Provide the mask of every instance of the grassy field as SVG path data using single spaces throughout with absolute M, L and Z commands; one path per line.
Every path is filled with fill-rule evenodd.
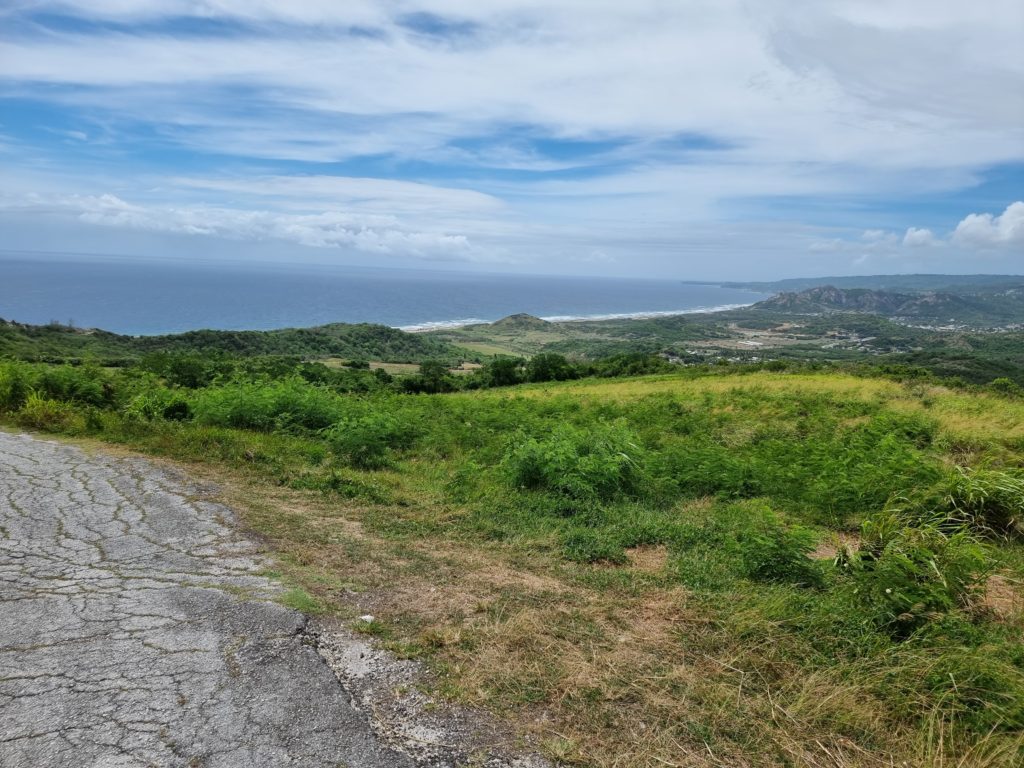
M 1024 551 L 1024 401 L 1017 394 L 840 373 L 701 371 L 609 380 L 589 379 L 444 394 L 347 393 L 285 375 L 235 376 L 192 388 L 173 386 L 152 373 L 0 363 L 0 413 L 7 424 L 121 445 L 180 461 L 222 484 L 226 497 L 277 554 L 296 604 L 350 623 L 396 653 L 427 660 L 437 694 L 488 709 L 539 740 L 548 755 L 568 764 L 604 766 L 1014 766 L 1024 759 Z

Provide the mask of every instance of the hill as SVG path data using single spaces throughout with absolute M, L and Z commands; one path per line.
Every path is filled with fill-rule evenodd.
M 743 288 L 765 292 L 799 292 L 813 287 L 832 286 L 843 288 L 860 288 L 904 292 L 921 292 L 934 291 L 957 292 L 966 290 L 993 289 L 1024 286 L 1024 275 L 989 275 L 985 274 L 963 275 L 928 274 L 908 274 L 904 275 L 835 276 L 813 278 L 793 278 L 762 282 L 723 282 L 714 284 L 730 287 Z
M 0 356 L 29 360 L 55 361 L 88 358 L 109 362 L 126 361 L 156 352 L 229 354 L 238 356 L 283 355 L 305 357 L 330 357 L 412 363 L 430 359 L 456 360 L 466 357 L 466 352 L 436 338 L 375 324 L 330 324 L 311 328 L 262 331 L 232 331 L 200 330 L 177 334 L 154 336 L 126 336 L 95 329 L 81 329 L 54 324 L 39 326 L 0 320 Z
M 525 313 L 518 313 L 506 317 L 487 325 L 492 329 L 497 331 L 538 329 L 543 330 L 550 328 L 551 323 L 535 316 Z
M 1024 323 L 1024 286 L 1001 286 L 997 289 L 975 289 L 959 292 L 927 291 L 916 293 L 901 293 L 869 288 L 843 288 L 827 285 L 813 287 L 797 292 L 784 292 L 752 306 L 752 310 L 798 314 L 814 314 L 826 312 L 861 312 L 881 315 L 909 323 L 937 325 L 954 325 L 990 327 Z
M 624 768 L 676 765 L 1012 768 L 1024 758 L 1024 665 L 1019 642 L 1024 626 L 1024 400 L 1013 386 L 947 386 L 914 372 L 735 366 L 674 367 L 656 376 L 578 379 L 435 394 L 402 395 L 402 388 L 342 391 L 307 364 L 218 377 L 191 387 L 129 369 L 0 362 L 0 424 L 114 443 L 188 463 L 223 489 L 242 525 L 257 533 L 288 588 L 283 599 L 349 627 L 368 643 L 424 663 L 435 673 L 421 684 L 430 701 L 451 698 L 492 710 L 558 764 Z

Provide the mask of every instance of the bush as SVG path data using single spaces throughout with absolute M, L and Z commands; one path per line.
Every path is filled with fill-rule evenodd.
M 209 354 L 156 352 L 146 355 L 139 361 L 139 368 L 156 374 L 161 377 L 170 385 L 193 389 L 204 387 L 212 383 L 218 375 L 227 374 L 231 365 L 220 355 L 210 356 Z
M 29 397 L 31 386 L 28 369 L 25 365 L 13 362 L 0 364 L 0 410 L 14 411 L 20 408 Z
M 864 542 L 848 564 L 853 574 L 857 597 L 871 620 L 897 635 L 904 636 L 933 619 L 953 609 L 969 606 L 992 569 L 992 563 L 985 548 L 967 528 L 948 530 L 948 519 L 937 513 L 932 519 L 908 521 L 899 511 L 887 510 L 870 517 L 863 525 Z
M 162 388 L 158 389 L 147 390 L 133 397 L 124 408 L 124 415 L 130 419 L 148 421 L 158 418 L 179 421 L 188 420 L 192 414 L 192 409 L 186 398 L 174 391 Z
M 365 469 L 376 469 L 391 465 L 390 456 L 393 450 L 409 448 L 416 437 L 416 431 L 411 425 L 400 420 L 390 414 L 382 412 L 372 412 L 365 415 L 339 422 L 322 433 L 334 452 L 345 459 L 354 466 Z
M 989 389 L 999 394 L 1010 397 L 1020 397 L 1024 396 L 1024 388 L 1012 380 L 1006 377 L 995 378 L 989 385 Z
M 346 414 L 345 402 L 327 390 L 307 383 L 297 376 L 280 381 L 270 382 L 238 382 L 199 391 L 193 406 L 196 420 L 201 424 L 253 429 L 263 431 L 321 430 L 335 423 Z
M 737 539 L 744 575 L 753 580 L 780 583 L 789 583 L 807 586 L 822 586 L 822 573 L 817 563 L 809 557 L 815 546 L 817 536 L 809 529 L 799 526 L 786 527 L 773 515 L 768 513 L 754 526 L 739 533 Z
M 50 399 L 96 406 L 107 406 L 113 402 L 113 386 L 101 369 L 91 366 L 62 366 L 44 366 L 37 372 L 32 387 L 43 396 Z
M 980 532 L 994 532 L 1005 535 L 1012 534 L 1020 535 L 1024 530 L 1024 473 L 981 469 L 967 469 L 958 467 L 947 480 L 943 502 L 950 515 Z
M 537 382 L 560 381 L 576 378 L 578 374 L 573 366 L 564 356 L 554 353 L 541 353 L 536 355 L 527 362 L 525 372 L 526 380 L 530 382 Z
M 503 465 L 511 485 L 531 490 L 547 490 L 574 500 L 609 500 L 617 495 L 637 496 L 641 492 L 645 454 L 636 435 L 621 422 L 596 424 L 592 429 L 586 430 L 567 425 L 556 426 L 549 437 L 541 439 L 524 438 L 515 443 L 506 454 Z
M 74 431 L 84 428 L 85 419 L 77 412 L 72 404 L 45 398 L 35 392 L 31 392 L 23 405 L 16 415 L 18 423 L 27 427 L 54 432 Z
M 447 366 L 439 361 L 425 361 L 420 364 L 420 371 L 415 375 L 402 378 L 402 389 L 409 393 L 419 393 L 434 394 L 455 391 L 456 384 Z
M 522 382 L 522 360 L 515 358 L 499 358 L 484 367 L 482 374 L 486 377 L 487 385 L 491 387 L 497 387 L 512 386 Z

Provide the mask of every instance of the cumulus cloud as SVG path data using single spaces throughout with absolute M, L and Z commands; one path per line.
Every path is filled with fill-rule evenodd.
M 953 240 L 961 245 L 984 249 L 1009 247 L 1014 248 L 1021 248 L 1024 256 L 1024 201 L 1018 201 L 1009 205 L 1001 215 L 994 215 L 990 213 L 971 214 L 965 217 L 957 226 L 953 234 Z
M 926 228 L 920 228 L 910 227 L 907 230 L 901 243 L 905 246 L 914 247 L 929 247 L 939 245 L 940 241 L 936 237 L 932 231 Z
M 838 252 L 860 252 L 865 260 L 870 252 L 878 255 L 897 256 L 907 249 L 919 250 L 930 249 L 962 256 L 980 251 L 1000 251 L 1008 255 L 1019 252 L 1024 258 L 1024 200 L 1010 203 L 1002 214 L 972 213 L 963 218 L 950 234 L 937 234 L 929 228 L 910 226 L 901 237 L 897 232 L 883 229 L 871 229 L 861 232 L 859 238 L 833 238 L 812 240 L 808 248 L 813 252 L 827 253 Z

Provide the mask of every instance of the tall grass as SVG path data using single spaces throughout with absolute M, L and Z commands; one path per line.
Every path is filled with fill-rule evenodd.
M 183 383 L 151 371 L 0 363 L 0 411 L 7 420 L 38 429 L 99 436 L 167 455 L 225 463 L 278 486 L 322 491 L 333 505 L 358 497 L 367 532 L 411 548 L 424 540 L 437 549 L 461 546 L 481 557 L 498 549 L 526 564 L 553 561 L 571 580 L 558 588 L 598 595 L 580 606 L 537 607 L 559 591 L 500 593 L 523 601 L 519 611 L 467 622 L 464 642 L 430 648 L 458 667 L 451 679 L 475 682 L 483 699 L 563 713 L 560 729 L 593 746 L 574 718 L 627 752 L 614 723 L 659 722 L 657 757 L 669 760 L 672 740 L 696 740 L 748 763 L 766 737 L 779 755 L 808 755 L 825 732 L 866 752 L 892 747 L 901 759 L 940 765 L 959 754 L 996 755 L 1012 766 L 1024 692 L 1019 620 L 983 611 L 986 579 L 995 568 L 1023 569 L 1018 540 L 1024 495 L 1024 443 L 998 438 L 999 419 L 1013 422 L 1017 400 L 985 394 L 982 408 L 966 394 L 835 375 L 670 376 L 598 384 L 590 381 L 468 393 L 399 395 L 392 391 L 342 392 L 321 371 L 279 364 Z M 623 604 L 669 595 L 700 617 L 643 635 L 609 617 Z M 324 515 L 312 526 L 274 524 L 275 534 L 317 563 L 327 550 L 332 517 Z M 848 538 L 853 554 L 826 546 L 838 533 Z M 640 759 L 609 754 L 603 764 L 640 765 Z M 705 678 L 681 671 L 709 662 L 716 671 Z M 606 638 L 628 636 L 636 648 Z M 645 555 L 658 565 L 642 571 Z

